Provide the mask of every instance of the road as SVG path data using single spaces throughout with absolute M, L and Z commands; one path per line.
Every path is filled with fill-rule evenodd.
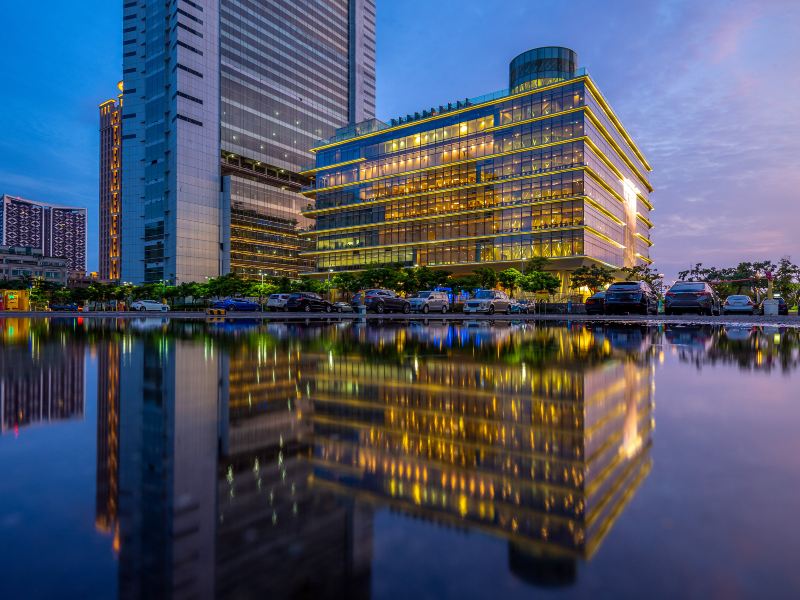
M 607 316 L 578 314 L 514 315 L 465 315 L 461 313 L 433 314 L 369 314 L 365 317 L 369 321 L 474 321 L 513 322 L 526 321 L 536 322 L 557 321 L 586 322 L 608 322 L 661 324 L 666 323 L 675 324 L 761 326 L 772 326 L 800 328 L 800 319 L 797 315 L 781 316 L 723 316 L 715 317 L 688 315 L 672 316 L 657 315 L 659 316 L 621 315 Z M 271 322 L 306 320 L 349 320 L 358 319 L 360 315 L 353 313 L 243 313 L 228 313 L 225 317 L 207 315 L 201 312 L 185 312 L 177 311 L 161 313 L 155 312 L 21 312 L 5 311 L 0 313 L 0 318 L 73 318 L 77 317 L 90 318 L 108 318 L 139 319 L 145 317 L 199 320 L 216 319 L 258 319 Z

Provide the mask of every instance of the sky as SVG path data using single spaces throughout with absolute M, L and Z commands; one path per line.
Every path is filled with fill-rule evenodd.
M 387 119 L 462 98 L 476 96 L 507 87 L 508 61 L 527 49 L 551 44 L 572 47 L 653 167 L 653 265 L 669 278 L 696 262 L 723 267 L 744 260 L 776 259 L 788 255 L 800 263 L 800 69 L 800 0 L 581 1 L 500 0 L 378 0 L 378 118 Z M 121 72 L 121 1 L 93 0 L 26 2 L 0 0 L 5 50 L 0 56 L 0 192 L 51 202 L 89 207 L 89 268 L 97 268 L 98 142 L 98 103 L 114 95 Z

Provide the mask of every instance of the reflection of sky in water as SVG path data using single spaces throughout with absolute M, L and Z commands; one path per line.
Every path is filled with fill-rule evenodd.
M 15 577 L 0 580 L 2 597 L 61 594 L 86 596 L 224 596 L 522 597 L 547 587 L 569 597 L 589 594 L 676 596 L 690 586 L 700 596 L 752 595 L 800 589 L 793 559 L 800 549 L 794 517 L 800 471 L 796 383 L 800 335 L 784 328 L 640 327 L 636 326 L 418 323 L 411 325 L 203 323 L 156 318 L 128 321 L 0 319 L 0 464 L 5 474 L 0 490 L 0 555 Z

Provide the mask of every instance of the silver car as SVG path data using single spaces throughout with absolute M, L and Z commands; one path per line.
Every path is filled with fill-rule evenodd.
M 463 313 L 485 313 L 490 314 L 501 313 L 510 314 L 511 308 L 511 302 L 506 293 L 498 290 L 479 290 L 476 294 L 474 298 L 467 301 L 464 306 Z
M 169 305 L 150 299 L 143 299 L 133 302 L 130 306 L 131 310 L 136 311 L 151 311 L 166 312 L 170 310 Z
M 727 297 L 722 308 L 723 315 L 736 314 L 743 314 L 752 315 L 756 313 L 756 305 L 750 297 L 746 295 L 732 295 Z
M 285 306 L 291 294 L 283 293 L 277 294 L 271 294 L 268 299 L 267 304 L 267 310 L 272 311 L 282 311 L 286 310 Z
M 436 312 L 447 313 L 449 309 L 449 300 L 447 294 L 443 292 L 433 291 L 421 291 L 414 296 L 408 299 L 411 305 L 411 310 L 415 312 L 421 312 L 426 314 L 430 312 Z

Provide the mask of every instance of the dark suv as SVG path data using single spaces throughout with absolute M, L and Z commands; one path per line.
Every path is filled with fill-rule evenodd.
M 673 285 L 665 295 L 664 314 L 669 315 L 684 312 L 695 312 L 706 315 L 719 315 L 721 311 L 721 301 L 708 283 L 691 281 L 679 281 Z
M 604 302 L 604 313 L 608 315 L 618 313 L 636 313 L 645 315 L 658 313 L 658 297 L 647 282 L 641 281 L 614 282 L 606 291 Z
M 310 312 L 332 312 L 333 308 L 332 304 L 324 300 L 318 294 L 310 292 L 291 293 L 285 305 L 285 309 L 291 312 L 295 311 Z
M 387 312 L 398 312 L 409 313 L 411 309 L 410 302 L 400 297 L 394 291 L 383 289 L 371 289 L 357 293 L 352 299 L 351 304 L 357 312 L 358 306 L 363 303 L 368 311 L 373 311 L 380 314 Z

